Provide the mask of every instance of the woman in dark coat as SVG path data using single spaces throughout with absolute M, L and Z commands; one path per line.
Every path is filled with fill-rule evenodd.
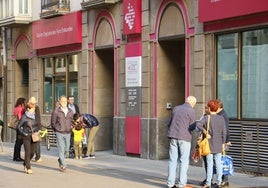
M 34 154 L 36 142 L 33 142 L 32 140 L 32 136 L 31 136 L 33 132 L 39 132 L 38 125 L 35 113 L 35 105 L 31 103 L 28 103 L 26 106 L 26 110 L 20 121 L 19 120 L 18 129 L 19 133 L 23 136 L 23 141 L 25 153 L 25 157 L 23 165 L 24 165 L 24 170 L 27 174 L 31 174 L 33 173 L 31 169 L 30 162 Z
M 222 179 L 222 166 L 221 161 L 222 151 L 224 150 L 225 146 L 226 134 L 226 130 L 225 121 L 223 117 L 217 114 L 217 111 L 219 107 L 218 102 L 217 100 L 210 100 L 207 105 L 210 111 L 210 115 L 208 115 L 204 116 L 201 120 L 197 121 L 196 124 L 197 128 L 202 131 L 205 136 L 209 139 L 209 142 L 211 153 L 206 156 L 207 166 L 207 170 L 206 183 L 203 187 L 203 188 L 207 188 L 211 187 L 211 183 L 213 172 L 213 161 L 215 161 L 216 168 L 217 174 L 217 183 L 218 187 L 221 187 Z M 208 132 L 206 131 L 207 129 L 208 118 L 210 118 L 210 120 Z

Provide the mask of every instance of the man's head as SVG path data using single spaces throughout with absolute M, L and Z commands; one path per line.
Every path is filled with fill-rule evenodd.
M 74 104 L 74 96 L 68 96 L 68 103 L 70 104 Z
M 194 107 L 197 101 L 195 97 L 193 96 L 189 96 L 187 97 L 185 102 L 189 104 L 193 107 Z
M 67 98 L 65 96 L 61 96 L 59 100 L 60 106 L 65 109 L 66 107 L 67 109 Z

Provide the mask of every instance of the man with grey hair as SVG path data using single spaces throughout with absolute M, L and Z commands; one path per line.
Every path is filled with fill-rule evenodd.
M 167 184 L 168 188 L 176 188 L 175 182 L 178 162 L 179 160 L 179 169 L 178 186 L 181 188 L 189 188 L 192 186 L 187 185 L 187 173 L 189 164 L 189 160 L 191 145 L 191 139 L 192 137 L 190 127 L 195 121 L 195 112 L 193 108 L 196 103 L 196 98 L 193 96 L 188 96 L 186 99 L 184 104 L 176 106 L 173 110 L 171 116 L 167 137 L 170 139 L 169 154 L 170 157 L 168 165 L 168 175 Z

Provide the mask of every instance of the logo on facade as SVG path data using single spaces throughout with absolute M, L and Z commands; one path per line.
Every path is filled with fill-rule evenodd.
M 135 15 L 135 11 L 133 7 L 129 2 L 127 8 L 127 13 L 126 13 L 124 18 L 126 23 L 128 26 L 128 27 L 130 30 L 133 29 L 134 25 Z

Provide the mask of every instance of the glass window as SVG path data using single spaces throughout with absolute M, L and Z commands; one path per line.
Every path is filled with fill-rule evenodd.
M 20 0 L 19 3 L 19 13 L 22 14 L 28 14 L 28 0 Z
M 227 35 L 223 35 L 218 37 L 217 49 L 218 49 L 217 53 L 217 57 L 218 67 L 217 66 L 218 72 L 217 71 L 218 77 L 217 76 L 218 81 L 217 88 L 218 94 L 218 98 L 222 100 L 223 101 L 225 110 L 233 117 L 237 117 L 237 88 L 238 86 L 237 79 L 238 65 L 237 67 L 238 55 L 238 49 L 237 45 L 238 41 L 238 35 L 236 34 L 229 34 Z
M 268 36 L 267 30 L 257 30 L 245 32 L 242 33 L 242 117 L 249 118 L 267 118 L 267 110 L 268 100 L 267 96 L 268 92 L 268 85 L 267 87 L 268 80 L 268 76 L 267 72 L 268 68 L 268 41 L 267 43 Z
M 73 66 L 74 62 L 73 63 L 74 56 L 77 59 L 77 55 L 74 55 L 70 56 L 54 57 L 48 58 L 44 58 L 44 112 L 49 113 L 51 113 L 55 106 L 60 96 L 65 95 L 65 96 L 72 95 L 75 97 L 75 103 L 77 103 L 78 95 L 78 68 L 77 66 L 74 70 Z M 78 62 L 76 59 L 76 65 Z
M 268 98 L 266 97 L 268 93 L 268 88 L 266 83 L 268 82 L 268 75 L 265 70 L 268 70 L 268 29 L 260 29 L 256 30 L 220 35 L 217 38 L 217 97 L 222 100 L 225 108 L 230 118 L 242 119 L 267 119 L 267 110 Z

